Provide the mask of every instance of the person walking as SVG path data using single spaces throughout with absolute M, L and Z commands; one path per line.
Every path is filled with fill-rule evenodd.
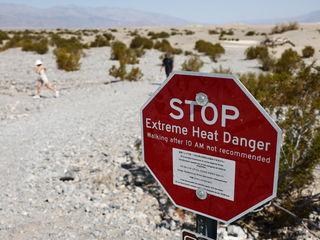
M 38 77 L 36 83 L 35 96 L 34 94 L 33 98 L 38 99 L 40 98 L 40 93 L 43 86 L 55 93 L 55 98 L 59 97 L 59 92 L 54 85 L 50 83 L 46 75 L 46 69 L 43 65 L 43 63 L 41 60 L 37 60 L 35 63 L 35 71 L 38 75 Z
M 174 67 L 174 62 L 173 58 L 170 53 L 166 53 L 164 58 L 162 62 L 162 65 L 160 70 L 161 72 L 164 66 L 165 69 L 166 77 L 168 77 L 172 71 Z

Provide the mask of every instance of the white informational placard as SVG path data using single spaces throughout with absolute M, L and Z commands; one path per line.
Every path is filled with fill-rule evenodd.
M 235 161 L 189 151 L 173 148 L 172 152 L 173 158 L 173 184 L 187 188 L 196 190 L 202 188 L 209 194 L 232 201 L 234 201 L 235 172 Z

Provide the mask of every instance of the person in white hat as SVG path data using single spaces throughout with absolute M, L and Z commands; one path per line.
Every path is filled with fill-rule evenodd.
M 46 69 L 43 65 L 43 63 L 41 60 L 37 60 L 35 63 L 35 71 L 38 75 L 37 82 L 36 80 L 36 85 L 35 94 L 33 98 L 40 98 L 40 92 L 42 87 L 44 86 L 48 89 L 55 93 L 55 97 L 59 97 L 59 91 L 57 91 L 56 87 L 50 83 L 46 75 Z

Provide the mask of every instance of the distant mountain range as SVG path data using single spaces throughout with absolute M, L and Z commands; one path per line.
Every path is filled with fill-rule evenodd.
M 43 9 L 20 4 L 0 3 L 0 28 L 84 28 L 95 28 L 118 27 L 131 27 L 154 26 L 174 26 L 189 25 L 192 23 L 185 20 L 167 15 L 130 9 L 105 7 L 96 8 L 72 6 L 60 6 Z M 239 22 L 253 24 L 272 24 L 284 22 L 294 22 L 309 23 L 320 22 L 320 10 L 305 15 L 289 18 L 267 19 L 259 20 L 236 21 Z M 207 23 L 211 25 L 216 23 Z
M 310 13 L 294 17 L 288 18 L 283 18 L 267 19 L 253 20 L 245 21 L 245 23 L 258 24 L 272 24 L 286 22 L 290 22 L 309 23 L 320 23 L 320 10 L 318 10 L 316 11 L 310 12 Z
M 115 8 L 107 7 L 95 8 L 71 6 L 62 6 L 43 9 L 19 4 L 0 4 L 0 28 L 94 28 L 117 27 L 124 26 L 128 27 L 149 26 L 176 26 L 189 24 L 189 22 L 185 20 L 165 15 L 130 9 Z

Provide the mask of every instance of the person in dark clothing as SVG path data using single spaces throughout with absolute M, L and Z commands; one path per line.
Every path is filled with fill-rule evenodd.
M 167 78 L 168 77 L 172 71 L 174 66 L 174 64 L 172 63 L 174 63 L 173 59 L 169 53 L 166 53 L 162 63 L 161 72 L 164 66 L 166 74 Z

